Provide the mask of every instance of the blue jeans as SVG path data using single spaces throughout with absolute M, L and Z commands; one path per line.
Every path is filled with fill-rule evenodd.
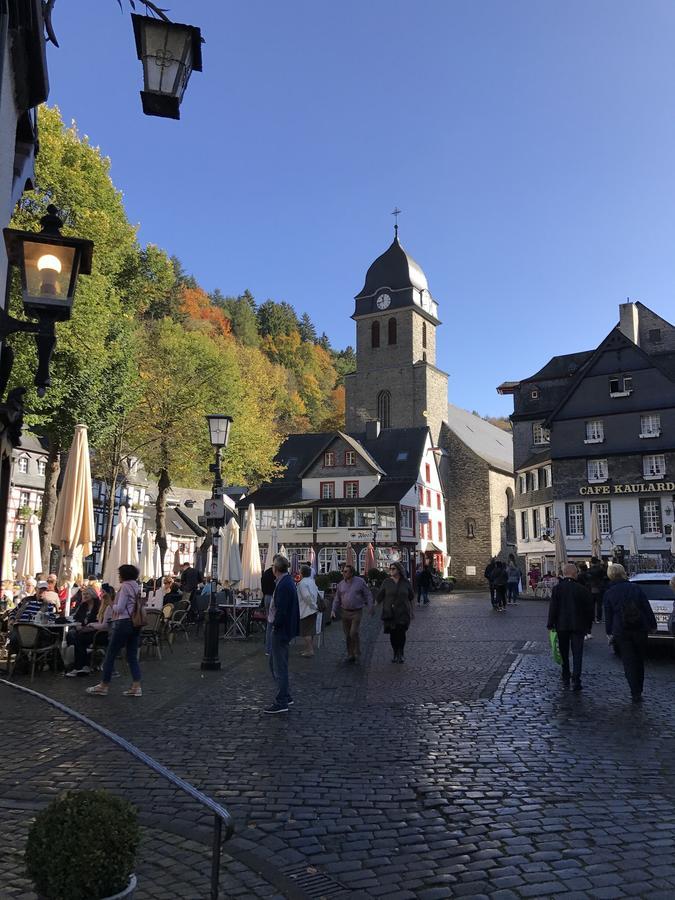
M 428 589 L 429 588 L 418 585 L 418 603 L 422 602 L 425 604 L 429 604 Z
M 266 655 L 271 656 L 272 630 L 272 625 L 268 623 L 266 624 L 265 641 L 265 651 Z M 271 595 L 265 595 L 264 600 L 266 613 L 268 616 L 272 598 Z
M 130 619 L 120 619 L 113 622 L 109 639 L 108 647 L 103 665 L 102 682 L 106 684 L 110 683 L 115 661 L 121 650 L 126 648 L 126 656 L 130 671 L 134 682 L 140 682 L 141 674 L 138 657 L 140 633 L 141 629 L 134 627 Z
M 277 683 L 278 691 L 275 701 L 275 704 L 286 707 L 291 698 L 289 691 L 289 674 L 288 670 L 289 650 L 289 642 L 272 629 L 271 644 L 270 667 L 271 672 Z
M 518 582 L 508 582 L 508 599 L 511 601 L 517 601 L 519 595 L 518 588 Z

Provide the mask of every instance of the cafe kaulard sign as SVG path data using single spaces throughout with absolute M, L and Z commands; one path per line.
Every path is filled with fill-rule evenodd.
M 579 493 L 584 496 L 589 496 L 615 494 L 642 494 L 658 492 L 675 492 L 675 482 L 652 482 L 633 484 L 615 484 L 589 485 L 580 487 Z

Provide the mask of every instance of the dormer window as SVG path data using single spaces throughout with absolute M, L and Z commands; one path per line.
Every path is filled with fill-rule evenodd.
M 42 476 L 46 476 L 46 471 L 47 465 L 45 460 L 39 459 L 37 465 L 38 475 Z
M 584 443 L 590 444 L 591 443 L 600 443 L 604 441 L 604 424 L 602 420 L 592 420 L 586 422 L 585 431 L 586 429 L 586 435 Z
M 652 455 L 647 455 L 643 457 L 643 477 L 647 480 L 655 479 L 665 476 L 666 472 L 666 463 L 664 454 L 656 454 Z
M 639 437 L 643 439 L 656 438 L 661 435 L 661 419 L 660 414 L 656 413 L 656 414 L 641 415 L 640 432 Z
M 335 453 L 332 451 L 328 451 L 324 453 L 324 467 L 335 467 Z
M 356 457 L 355 451 L 350 450 L 345 452 L 345 466 L 354 466 Z
M 28 471 L 28 457 L 23 456 L 18 459 L 18 471 L 23 474 L 26 474 Z
M 622 397 L 630 395 L 633 389 L 632 386 L 632 375 L 618 375 L 610 377 L 609 382 L 609 391 L 610 397 Z
M 607 459 L 596 459 L 587 461 L 587 475 L 588 481 L 593 483 L 606 482 L 608 479 L 608 466 Z
M 544 445 L 550 443 L 550 429 L 544 427 L 543 423 L 533 423 L 532 429 L 533 443 L 536 445 Z

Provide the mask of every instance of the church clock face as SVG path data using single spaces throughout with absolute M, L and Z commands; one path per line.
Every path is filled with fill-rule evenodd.
M 387 309 L 391 303 L 391 297 L 386 293 L 382 293 L 377 297 L 376 304 L 379 310 L 383 310 Z

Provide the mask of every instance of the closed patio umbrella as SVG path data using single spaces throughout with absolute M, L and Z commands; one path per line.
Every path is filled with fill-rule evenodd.
M 291 566 L 290 570 L 292 575 L 295 576 L 299 575 L 300 571 L 300 563 L 298 553 L 294 550 L 291 555 Z
M 278 536 L 277 529 L 273 528 L 270 533 L 270 540 L 267 549 L 264 567 L 266 569 L 271 567 L 273 557 L 278 551 Z
M 233 516 L 225 529 L 220 529 L 220 553 L 218 571 L 218 580 L 223 586 L 231 587 L 239 583 L 242 578 L 242 563 L 239 548 L 239 526 Z
M 156 578 L 155 571 L 154 559 L 155 551 L 155 541 L 150 531 L 147 527 L 144 533 L 139 564 L 141 581 L 145 582 Z
M 337 550 L 334 548 L 331 555 L 330 560 L 330 570 L 335 572 L 339 571 L 339 563 L 337 554 Z
M 371 543 L 368 543 L 366 549 L 364 565 L 364 574 L 366 577 L 371 569 L 376 568 L 375 557 L 374 549 Z
M 103 575 L 103 582 L 109 584 L 117 590 L 120 585 L 118 573 L 118 569 L 122 562 L 122 544 L 123 534 L 126 528 L 126 520 L 127 514 L 125 506 L 121 506 L 118 512 L 118 521 L 113 533 L 113 538 L 110 549 L 107 555 Z
M 180 572 L 181 560 L 180 551 L 181 550 L 177 549 L 174 554 L 173 569 L 173 574 L 177 576 Z
M 254 504 L 250 503 L 248 509 L 243 539 L 242 561 L 242 578 L 239 586 L 244 590 L 251 591 L 260 591 L 261 587 L 260 579 L 262 571 L 256 525 Z
M 2 562 L 2 581 L 13 583 L 14 579 L 14 573 L 12 563 L 12 552 L 11 545 L 6 536 L 5 540 L 3 557 Z
M 23 541 L 18 554 L 16 565 L 16 575 L 20 578 L 33 577 L 42 571 L 42 566 L 38 525 L 38 517 L 33 513 L 29 518 L 26 528 Z
M 599 517 L 597 504 L 593 503 L 591 507 L 590 537 L 591 539 L 591 555 L 599 559 L 601 558 L 602 548 L 602 539 L 600 529 Z
M 283 556 L 287 558 L 287 551 L 284 544 L 282 544 L 279 549 L 278 551 L 279 555 Z
M 78 575 L 81 576 L 83 559 L 92 553 L 92 545 L 96 538 L 94 521 L 90 461 L 86 426 L 78 423 L 75 427 L 74 438 L 69 452 L 63 481 L 57 505 L 52 541 L 61 549 L 61 575 L 70 587 Z M 70 601 L 68 591 L 65 611 L 66 617 L 70 611 Z
M 348 543 L 346 550 L 346 558 L 345 562 L 356 570 L 356 555 L 351 543 Z
M 121 543 L 121 558 L 120 565 L 124 564 L 138 566 L 139 561 L 138 546 L 138 533 L 136 520 L 134 518 L 127 516 L 125 526 L 122 532 Z
M 309 563 L 312 573 L 312 577 L 315 577 L 317 573 L 317 566 L 316 555 L 313 545 L 309 550 Z
M 155 580 L 163 578 L 162 562 L 161 557 L 161 551 L 159 546 L 155 541 L 154 545 L 153 560 L 153 576 Z
M 560 521 L 557 517 L 554 523 L 554 536 L 556 576 L 560 572 L 562 568 L 567 562 L 567 554 L 564 537 Z
M 629 530 L 629 552 L 630 556 L 637 558 L 639 554 L 635 529 L 631 526 Z

